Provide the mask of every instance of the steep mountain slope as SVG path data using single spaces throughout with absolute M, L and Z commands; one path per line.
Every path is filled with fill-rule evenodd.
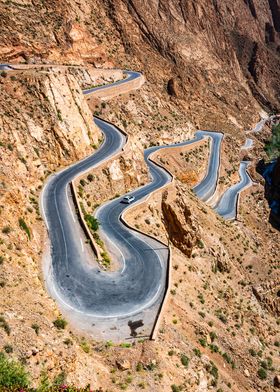
M 173 247 L 173 272 L 171 296 L 157 342 L 141 341 L 134 344 L 115 345 L 110 342 L 98 342 L 81 335 L 71 326 L 58 330 L 53 322 L 59 315 L 59 309 L 46 292 L 41 271 L 46 230 L 38 209 L 38 198 L 46 175 L 91 153 L 100 141 L 100 133 L 93 125 L 90 111 L 81 93 L 81 86 L 101 84 L 105 81 L 82 67 L 71 69 L 47 66 L 41 69 L 32 69 L 0 75 L 0 146 L 1 150 L 0 209 L 0 291 L 0 349 L 23 362 L 32 375 L 32 384 L 37 385 L 46 373 L 50 380 L 65 372 L 68 382 L 82 387 L 90 383 L 95 390 L 202 391 L 272 391 L 279 383 L 279 234 L 268 224 L 268 210 L 261 178 L 251 170 L 258 185 L 241 199 L 239 222 L 231 224 L 224 222 L 194 196 L 188 186 L 205 168 L 206 151 L 174 155 L 174 163 L 167 155 L 158 157 L 177 177 L 174 187 L 163 194 L 157 194 L 145 205 L 134 210 L 129 217 L 131 224 L 165 240 L 170 237 Z M 0 5 L 0 62 L 93 65 L 101 68 L 112 67 L 130 68 L 144 71 L 147 81 L 141 90 L 109 101 L 92 100 L 91 107 L 96 113 L 124 128 L 131 136 L 130 153 L 92 173 L 94 181 L 84 180 L 85 207 L 91 212 L 94 205 L 143 182 L 146 178 L 146 170 L 141 157 L 142 148 L 156 143 L 168 143 L 192 137 L 196 128 L 217 129 L 226 133 L 222 153 L 222 178 L 226 177 L 225 186 L 235 179 L 245 132 L 258 120 L 260 112 L 279 108 L 279 56 L 280 35 L 279 0 L 190 0 L 106 0 L 102 2 L 81 0 L 1 0 Z M 262 152 L 263 139 L 260 135 L 248 157 L 254 161 Z M 257 372 L 265 369 L 266 377 L 263 381 Z
M 142 60 L 145 68 L 149 69 L 152 75 L 155 63 L 151 62 L 151 51 L 161 55 L 167 62 L 166 73 L 173 77 L 169 84 L 171 92 L 176 96 L 183 97 L 189 102 L 196 101 L 197 97 L 202 97 L 206 100 L 220 105 L 235 106 L 240 109 L 248 98 L 247 85 L 249 85 L 255 96 L 265 105 L 269 108 L 279 108 L 279 101 L 280 85 L 279 78 L 280 60 L 279 56 L 280 44 L 279 21 L 280 9 L 279 0 L 272 0 L 268 2 L 253 0 L 247 1 L 239 0 L 234 2 L 228 1 L 186 1 L 182 0 L 156 1 L 141 1 L 107 0 L 109 14 L 118 25 L 122 35 L 124 43 Z M 193 102 L 192 108 L 199 103 Z M 248 111 L 250 102 L 245 107 Z M 205 109 L 208 116 L 207 105 Z

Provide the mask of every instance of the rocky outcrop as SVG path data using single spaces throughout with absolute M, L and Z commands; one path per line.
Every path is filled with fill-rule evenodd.
M 118 195 L 120 195 L 138 187 L 148 181 L 147 170 L 142 158 L 143 156 L 143 151 L 141 145 L 136 137 L 130 136 L 128 143 L 124 148 L 124 153 L 121 153 L 98 167 L 81 176 L 83 180 L 82 192 L 80 192 L 81 200 L 89 213 L 92 213 L 92 202 L 95 204 L 100 203 Z
M 280 281 L 278 278 L 277 280 L 269 281 L 253 287 L 253 292 L 262 305 L 273 314 L 278 317 L 280 314 Z
M 192 255 L 192 251 L 200 237 L 198 224 L 189 207 L 187 199 L 183 192 L 178 190 L 176 192 L 174 189 L 165 191 L 162 198 L 162 210 L 165 226 L 170 240 L 173 244 L 176 247 L 189 257 Z
M 180 95 L 180 89 L 179 82 L 177 78 L 170 78 L 167 84 L 167 90 L 168 94 L 175 97 L 179 97 Z

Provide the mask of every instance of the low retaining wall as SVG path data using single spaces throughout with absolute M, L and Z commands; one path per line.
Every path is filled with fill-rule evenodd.
M 127 82 L 128 83 L 123 83 L 116 85 L 112 85 L 112 86 L 97 90 L 85 96 L 90 107 L 91 107 L 91 104 L 95 104 L 94 100 L 97 98 L 101 99 L 105 99 L 108 100 L 122 94 L 126 94 L 138 89 L 144 84 L 145 80 L 144 76 L 143 75 L 140 77 L 132 80 Z
M 84 218 L 83 213 L 79 204 L 75 187 L 74 180 L 70 182 L 70 186 L 73 198 L 74 204 L 78 210 L 78 218 L 85 233 L 90 242 L 90 244 L 98 260 L 102 260 L 102 257 L 99 248 L 94 239 L 86 222 Z
M 168 248 L 167 268 L 166 279 L 166 284 L 164 297 L 157 314 L 153 329 L 152 330 L 150 338 L 152 340 L 156 340 L 159 328 L 162 321 L 164 311 L 167 305 L 169 298 L 170 288 L 172 277 L 172 249 L 169 243 L 167 244 L 155 237 L 149 234 L 143 232 L 127 223 L 125 219 L 125 215 L 132 209 L 137 205 L 148 201 L 151 196 L 158 192 L 162 192 L 162 190 L 168 187 L 173 186 L 174 182 L 174 177 L 172 173 L 168 169 L 164 168 L 171 176 L 172 178 L 171 182 L 152 192 L 143 200 L 138 202 L 137 204 L 133 204 L 130 208 L 126 209 L 124 213 L 120 217 L 121 221 L 129 228 L 153 239 L 161 243 Z M 152 153 L 149 159 L 151 161 L 158 166 L 162 168 L 162 166 L 151 158 L 158 152 L 156 151 Z

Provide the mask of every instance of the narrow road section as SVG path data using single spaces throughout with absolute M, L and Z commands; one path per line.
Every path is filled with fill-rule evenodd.
M 240 181 L 236 184 L 227 189 L 220 199 L 218 203 L 215 207 L 214 210 L 226 220 L 232 220 L 236 219 L 237 213 L 238 202 L 238 198 L 240 194 L 240 192 L 252 185 L 252 181 L 249 175 L 248 176 L 247 168 L 250 162 L 246 161 L 242 161 L 240 164 L 239 173 L 240 177 Z

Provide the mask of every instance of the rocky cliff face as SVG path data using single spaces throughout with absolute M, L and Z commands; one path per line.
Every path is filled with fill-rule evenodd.
M 144 67 L 151 74 L 159 67 L 163 68 L 166 79 L 170 77 L 169 90 L 172 94 L 188 101 L 195 101 L 190 109 L 197 105 L 203 104 L 197 97 L 203 97 L 211 105 L 231 104 L 232 110 L 247 99 L 246 110 L 252 103 L 248 93 L 248 84 L 256 98 L 265 106 L 279 108 L 279 95 L 280 87 L 279 76 L 280 62 L 279 47 L 280 43 L 279 26 L 279 0 L 270 0 L 268 3 L 256 0 L 221 1 L 217 0 L 210 1 L 145 1 L 107 0 L 108 12 L 111 17 L 118 25 L 127 48 L 135 53 L 142 60 Z M 159 65 L 151 62 L 151 56 L 147 57 L 147 52 L 160 59 Z
M 76 349 L 64 350 L 63 340 L 52 346 L 52 322 L 58 314 L 54 303 L 48 296 L 41 278 L 41 262 L 44 240 L 46 235 L 39 209 L 39 196 L 46 177 L 52 172 L 84 157 L 94 151 L 93 145 L 98 145 L 98 139 L 102 136 L 93 123 L 91 113 L 83 98 L 82 92 L 76 79 L 65 69 L 58 68 L 54 70 L 49 69 L 18 72 L 0 76 L 0 94 L 1 98 L 0 113 L 0 162 L 1 166 L 0 177 L 0 218 L 1 222 L 0 259 L 1 319 L 5 321 L 9 329 L 0 329 L 0 340 L 1 352 L 5 345 L 10 345 L 15 355 L 25 360 L 35 379 L 40 377 L 41 367 L 36 365 L 44 357 L 45 368 L 48 372 L 57 371 L 63 362 L 66 371 L 74 370 L 77 353 Z M 59 357 L 54 353 L 57 348 L 60 352 Z M 37 333 L 31 328 L 36 324 Z
M 129 66 L 143 69 L 149 80 L 159 90 L 166 90 L 172 99 L 180 103 L 183 109 L 198 127 L 229 130 L 233 132 L 249 127 L 256 118 L 259 107 L 254 98 L 267 110 L 279 108 L 279 58 L 280 37 L 279 28 L 279 0 L 270 0 L 266 2 L 259 0 L 239 0 L 234 2 L 217 0 L 207 1 L 147 1 L 107 0 L 100 4 L 95 1 L 87 2 L 83 0 L 79 2 L 49 0 L 44 2 L 24 0 L 13 5 L 13 15 L 9 11 L 9 2 L 1 3 L 0 7 L 2 22 L 2 43 L 0 53 L 3 61 L 54 62 L 90 63 L 105 67 L 115 64 L 125 67 Z
M 60 1 L 52 0 L 41 1 L 33 0 L 23 0 L 16 2 L 5 1 L 0 3 L 1 25 L 1 34 L 0 55 L 3 61 L 26 62 L 54 62 L 79 64 L 83 62 L 89 62 L 96 65 L 101 64 L 105 66 L 112 65 L 104 48 L 104 41 L 108 41 L 111 34 L 110 24 L 103 26 L 104 12 L 98 3 L 83 1 L 78 3 L 65 0 Z M 117 38 L 111 48 L 111 50 L 117 50 L 118 46 Z

